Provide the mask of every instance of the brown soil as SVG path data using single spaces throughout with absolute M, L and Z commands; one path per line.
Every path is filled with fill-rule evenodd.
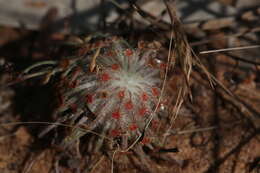
M 219 85 L 212 89 L 207 79 L 197 70 L 192 74 L 191 87 L 193 102 L 187 100 L 182 107 L 169 135 L 165 148 L 169 149 L 177 148 L 179 152 L 159 152 L 155 151 L 148 156 L 152 158 L 147 162 L 153 168 L 165 173 L 209 173 L 213 172 L 226 173 L 260 173 L 260 119 L 260 98 L 259 59 L 255 64 L 238 61 L 232 54 L 219 53 L 201 57 L 202 61 L 216 78 L 236 95 L 235 97 L 228 95 Z M 72 173 L 77 172 L 78 168 L 87 168 L 82 162 L 84 156 L 72 159 L 68 159 L 63 163 L 62 149 L 52 144 L 48 137 L 40 139 L 36 135 L 45 125 L 23 123 L 19 124 L 7 124 L 12 122 L 50 121 L 52 91 L 50 85 L 40 85 L 38 81 L 19 82 L 9 87 L 0 87 L 0 173 L 48 173 L 53 172 Z M 0 84 L 5 86 L 17 76 L 19 71 L 34 62 L 66 55 L 65 51 L 56 47 L 67 37 L 57 33 L 49 35 L 45 33 L 5 27 L 0 27 L 0 65 L 5 69 L 1 69 Z M 138 162 L 138 158 L 132 157 L 125 162 L 125 155 L 115 156 L 115 172 L 142 172 L 141 166 L 131 164 Z M 111 172 L 111 161 L 106 155 L 92 154 L 97 161 L 90 172 Z M 224 48 L 228 46 L 227 40 L 215 40 L 208 45 L 196 46 L 195 51 L 216 48 Z M 224 31 L 209 31 L 207 37 L 221 36 L 226 35 Z M 174 83 L 176 78 L 182 78 L 182 74 L 176 74 L 172 80 L 172 88 L 176 87 Z M 250 56 L 250 52 L 246 55 Z M 257 40 L 259 41 L 259 34 Z

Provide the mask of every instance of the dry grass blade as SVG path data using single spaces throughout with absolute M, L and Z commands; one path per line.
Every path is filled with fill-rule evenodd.
M 212 50 L 204 51 L 200 52 L 200 54 L 204 54 L 215 53 L 220 52 L 233 51 L 238 50 L 251 49 L 260 48 L 260 45 L 253 45 L 249 46 L 245 46 L 230 48 L 220 49 Z
M 162 144 L 164 145 L 166 142 L 167 135 L 168 133 L 171 129 L 175 120 L 176 119 L 182 104 L 184 100 L 184 95 L 188 94 L 191 101 L 192 97 L 189 85 L 190 75 L 192 71 L 192 66 L 193 62 L 191 54 L 191 49 L 189 45 L 185 34 L 183 31 L 182 25 L 176 14 L 176 10 L 174 5 L 174 1 L 172 1 L 164 0 L 167 10 L 171 20 L 172 32 L 173 33 L 171 36 L 175 35 L 174 40 L 174 49 L 169 48 L 170 61 L 170 65 L 174 66 L 173 65 L 173 61 L 175 58 L 175 61 L 179 62 L 180 66 L 181 69 L 185 78 L 185 82 L 179 90 L 178 97 L 176 98 L 176 102 L 174 107 L 175 109 L 174 113 L 172 113 L 170 120 L 170 126 L 167 130 L 163 138 L 163 140 Z M 171 41 L 170 44 L 171 46 Z
M 191 49 L 188 42 L 181 23 L 176 14 L 176 10 L 174 5 L 174 1 L 164 0 L 164 2 L 167 8 L 171 21 L 172 25 L 172 29 L 174 33 L 175 39 L 174 37 L 175 41 L 173 52 L 173 57 L 174 57 L 176 61 L 178 61 L 181 67 L 181 71 L 182 70 L 185 77 L 186 82 L 186 86 L 184 90 L 182 91 L 184 96 L 188 90 L 188 92 L 191 100 L 192 100 L 191 91 L 190 93 L 189 87 L 189 83 L 190 75 L 192 70 L 193 60 L 192 58 Z
M 90 172 L 90 173 L 94 173 L 94 170 L 95 172 L 97 168 L 102 162 L 105 158 L 105 156 L 101 156 L 101 157 L 92 168 Z
M 183 95 L 184 95 L 188 92 L 190 98 L 192 101 L 192 97 L 189 86 L 189 81 L 190 75 L 192 71 L 192 66 L 195 65 L 201 69 L 203 73 L 205 73 L 212 88 L 214 88 L 214 83 L 218 84 L 218 85 L 230 95 L 233 96 L 233 94 L 222 84 L 213 76 L 201 62 L 199 58 L 192 49 L 189 44 L 187 40 L 186 34 L 183 32 L 184 30 L 183 26 L 181 22 L 178 18 L 175 11 L 176 11 L 174 5 L 174 1 L 166 0 L 164 0 L 165 3 L 171 19 L 173 24 L 173 29 L 175 37 L 174 57 L 180 64 L 182 70 L 185 76 L 186 82 L 186 87 L 183 91 Z

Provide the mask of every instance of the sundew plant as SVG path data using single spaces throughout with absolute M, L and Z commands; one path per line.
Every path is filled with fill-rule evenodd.
M 53 117 L 55 123 L 68 123 L 75 126 L 64 140 L 61 145 L 67 147 L 72 144 L 83 136 L 89 133 L 96 134 L 89 138 L 88 143 L 92 141 L 89 147 L 89 151 L 98 151 L 103 145 L 106 138 L 113 142 L 112 147 L 115 143 L 120 149 L 124 150 L 138 143 L 145 145 L 153 141 L 156 131 L 158 132 L 160 121 L 167 116 L 166 100 L 162 91 L 163 81 L 165 73 L 165 64 L 158 56 L 157 50 L 149 48 L 131 48 L 126 41 L 118 38 L 116 39 L 106 39 L 103 44 L 97 43 L 92 44 L 91 50 L 87 51 L 80 50 L 78 56 L 65 58 L 58 62 L 49 62 L 55 66 L 48 69 L 48 73 L 43 70 L 42 72 L 47 74 L 47 80 L 55 74 L 59 76 L 57 81 L 56 88 L 57 97 L 58 105 L 54 112 Z M 42 136 L 57 126 L 52 124 L 39 135 Z M 27 72 L 38 66 L 49 64 L 47 63 L 40 63 L 27 70 Z

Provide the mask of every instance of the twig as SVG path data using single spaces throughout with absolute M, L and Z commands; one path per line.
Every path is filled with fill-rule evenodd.
M 197 46 L 206 44 L 214 41 L 227 39 L 230 38 L 234 38 L 244 36 L 248 34 L 260 32 L 260 27 L 255 27 L 257 28 L 254 28 L 241 32 L 233 34 L 220 36 L 217 37 L 215 36 L 205 39 L 204 39 L 200 41 L 191 42 L 190 45 L 190 46 L 194 47 L 192 46 Z
M 75 126 L 61 123 L 48 122 L 32 121 L 30 122 L 16 122 L 4 123 L 0 124 L 0 126 L 4 126 L 17 125 L 24 124 L 22 125 L 27 124 L 38 124 L 53 125 L 67 127 L 71 128 L 75 128 Z M 83 131 L 86 132 L 93 134 L 106 139 L 112 142 L 113 143 L 115 142 L 110 138 L 109 137 L 100 135 L 100 134 L 90 130 L 84 129 L 86 128 L 77 127 L 78 129 Z

